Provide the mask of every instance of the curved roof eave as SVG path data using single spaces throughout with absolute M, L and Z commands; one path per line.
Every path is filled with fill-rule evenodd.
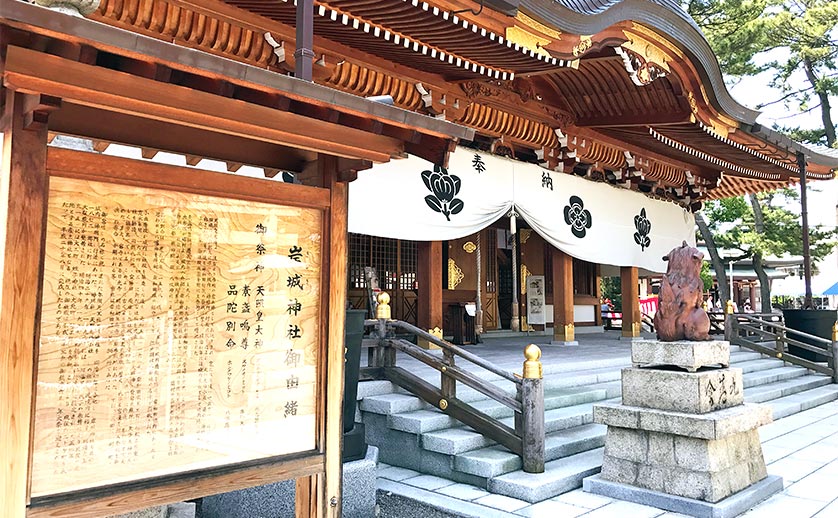
M 694 58 L 693 64 L 702 76 L 702 81 L 711 87 L 706 90 L 711 101 L 720 112 L 742 123 L 753 125 L 760 112 L 743 106 L 733 99 L 727 89 L 716 57 L 697 25 L 676 3 L 669 0 L 557 0 L 521 0 L 520 9 L 530 16 L 563 31 L 580 35 L 595 34 L 617 23 L 634 20 L 673 37 L 671 42 Z M 579 10 L 563 4 L 572 1 Z
M 801 153 L 810 161 L 834 169 L 838 169 L 838 149 L 829 148 L 822 146 L 814 146 L 797 142 L 786 135 L 772 129 L 764 127 L 759 124 L 753 124 L 746 130 L 750 133 L 781 148 L 785 148 L 796 154 Z

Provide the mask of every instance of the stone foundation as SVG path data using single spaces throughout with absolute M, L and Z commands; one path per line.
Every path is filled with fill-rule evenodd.
M 728 342 L 662 342 L 643 340 L 632 344 L 632 359 L 635 364 L 657 366 L 625 368 L 622 373 L 623 404 L 603 404 L 594 406 L 594 421 L 608 426 L 602 468 L 596 482 L 586 486 L 592 491 L 614 491 L 619 484 L 635 488 L 624 492 L 642 500 L 644 494 L 670 495 L 674 498 L 658 498 L 661 507 L 668 508 L 666 502 L 684 500 L 716 504 L 766 479 L 767 474 L 757 428 L 772 421 L 768 406 L 743 403 L 742 369 L 725 368 L 730 363 Z M 765 490 L 745 494 L 764 496 Z

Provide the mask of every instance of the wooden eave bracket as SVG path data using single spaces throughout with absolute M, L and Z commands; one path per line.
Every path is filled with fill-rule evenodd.
M 47 124 L 50 113 L 60 108 L 62 103 L 60 98 L 52 96 L 40 94 L 35 94 L 31 95 L 27 95 L 24 101 L 24 120 L 23 125 L 24 129 L 37 129 Z

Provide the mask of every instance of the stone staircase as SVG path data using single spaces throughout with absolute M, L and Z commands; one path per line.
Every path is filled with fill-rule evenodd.
M 368 443 L 380 448 L 380 462 L 483 488 L 489 492 L 535 503 L 582 486 L 582 478 L 600 472 L 606 426 L 592 423 L 592 408 L 596 403 L 619 399 L 621 390 L 621 365 L 612 365 L 594 369 L 545 375 L 546 466 L 543 474 L 530 474 L 522 471 L 519 457 L 410 394 L 396 392 L 365 396 L 360 403 L 361 416 L 366 425 Z M 742 369 L 746 402 L 765 403 L 773 409 L 774 420 L 838 399 L 838 385 L 832 385 L 829 378 L 732 345 L 731 364 Z M 471 390 L 462 390 L 458 389 L 458 398 L 512 427 L 513 417 L 510 409 Z M 497 382 L 499 386 L 512 393 L 512 384 Z

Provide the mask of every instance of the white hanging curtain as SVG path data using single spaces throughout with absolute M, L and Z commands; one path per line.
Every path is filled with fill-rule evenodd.
M 376 165 L 371 170 L 359 172 L 358 179 L 349 185 L 349 232 L 419 241 L 449 240 L 468 236 L 488 226 L 514 208 L 528 224 L 550 244 L 574 257 L 595 263 L 638 267 L 657 272 L 665 271 L 664 255 L 684 241 L 694 245 L 694 216 L 674 203 L 651 199 L 640 193 L 571 175 L 552 172 L 536 165 L 506 159 L 464 148 L 459 148 L 451 155 L 447 171 L 417 157 Z

